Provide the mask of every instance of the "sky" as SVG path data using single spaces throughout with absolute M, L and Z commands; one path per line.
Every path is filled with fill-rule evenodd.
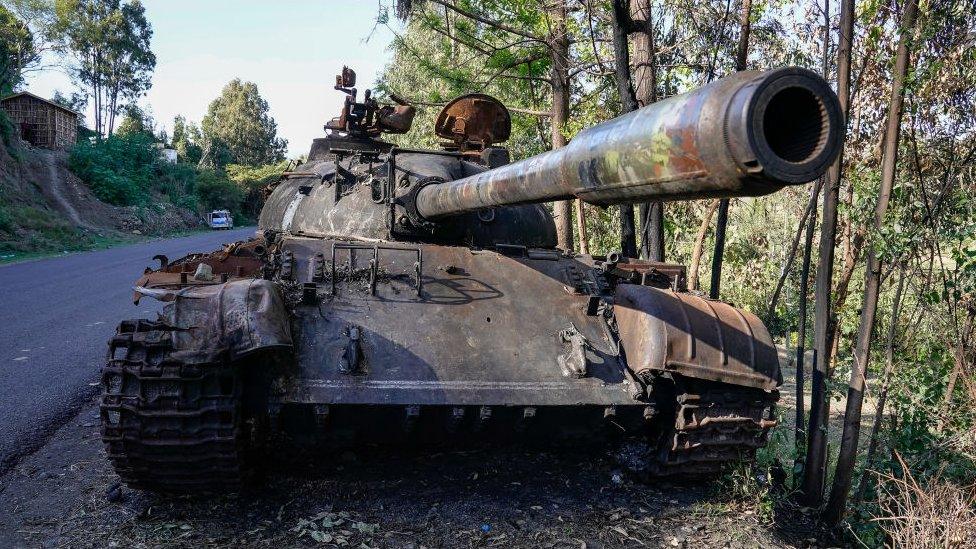
M 152 89 L 137 103 L 150 107 L 158 125 L 171 132 L 173 117 L 180 114 L 197 123 L 201 121 L 209 104 L 229 81 L 237 77 L 256 83 L 278 125 L 278 135 L 288 140 L 288 157 L 295 157 L 308 152 L 312 139 L 323 135 L 323 124 L 337 114 L 344 96 L 332 89 L 335 76 L 345 64 L 356 70 L 359 90 L 371 86 L 391 54 L 387 49 L 394 35 L 384 26 L 374 26 L 378 11 L 378 0 L 195 0 L 143 0 L 153 31 L 152 48 L 157 58 Z M 50 98 L 56 89 L 66 94 L 76 90 L 65 70 L 54 67 L 28 75 L 26 90 Z M 57 65 L 48 58 L 44 66 Z

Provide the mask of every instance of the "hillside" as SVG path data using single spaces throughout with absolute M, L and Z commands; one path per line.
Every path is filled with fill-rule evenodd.
M 33 148 L 13 136 L 5 137 L 0 150 L 0 260 L 10 260 L 29 254 L 92 249 L 146 235 L 156 236 L 203 227 L 200 217 L 190 209 L 177 207 L 161 196 L 144 206 L 113 206 L 98 200 L 89 188 L 67 168 L 67 153 Z

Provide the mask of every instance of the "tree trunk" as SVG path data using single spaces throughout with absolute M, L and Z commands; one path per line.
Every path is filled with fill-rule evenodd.
M 807 325 L 809 281 L 813 239 L 817 217 L 817 203 L 819 192 L 828 178 L 825 174 L 819 180 L 814 189 L 812 199 L 813 208 L 810 213 L 810 222 L 807 226 L 804 238 L 804 255 L 801 269 L 799 318 L 796 363 L 796 402 L 794 435 L 795 451 L 793 474 L 794 487 L 799 487 L 804 471 L 803 455 L 807 442 L 804 408 L 805 390 L 805 360 Z M 823 1 L 822 59 L 821 73 L 826 79 L 829 71 L 830 29 L 830 0 Z
M 588 235 L 585 223 L 586 219 L 585 212 L 585 204 L 580 200 L 573 201 L 575 209 L 576 230 L 578 237 L 578 251 L 582 254 L 589 254 Z
M 97 73 L 98 57 L 97 52 L 93 52 L 92 55 L 92 91 L 94 106 L 95 121 L 96 127 L 96 132 L 99 138 L 103 136 L 101 93 L 99 85 L 99 78 Z
M 569 60 L 569 42 L 566 26 L 566 0 L 558 0 L 551 5 L 549 14 L 552 28 L 548 43 L 552 66 L 550 80 L 552 92 L 551 140 L 553 149 L 565 146 L 567 141 L 563 132 L 568 119 L 569 103 L 570 98 L 568 66 Z M 558 247 L 567 250 L 573 250 L 573 225 L 571 200 L 554 202 L 554 212 Z M 585 221 L 580 218 L 580 223 Z
M 817 274 L 815 286 L 814 359 L 811 381 L 811 403 L 809 425 L 807 432 L 808 440 L 803 482 L 801 490 L 803 503 L 817 508 L 822 504 L 825 476 L 827 439 L 826 434 L 829 405 L 826 388 L 827 375 L 832 332 L 831 291 L 836 234 L 838 197 L 843 158 L 843 150 L 828 171 L 823 201 L 823 217 L 821 228 Z M 853 0 L 842 0 L 838 45 L 837 92 L 845 125 L 850 108 L 851 49 L 853 36 L 854 8 Z
M 881 265 L 874 242 L 868 246 L 866 281 L 847 399 L 842 439 L 829 500 L 824 513 L 824 520 L 829 524 L 837 524 L 844 516 L 856 459 L 864 391 L 881 282 Z M 907 0 L 902 18 L 901 33 L 896 55 L 886 128 L 879 195 L 874 218 L 874 236 L 880 233 L 889 204 L 897 168 L 897 159 L 905 81 L 909 63 L 909 41 L 914 28 L 919 0 Z
M 654 17 L 651 0 L 631 0 L 630 5 L 631 20 L 644 22 L 644 26 L 633 35 L 633 79 L 638 108 L 657 102 L 657 60 L 654 36 Z M 639 256 L 654 261 L 664 261 L 664 205 L 660 202 L 640 203 L 638 208 L 641 246 Z
M 628 39 L 627 39 L 630 20 L 629 4 L 628 0 L 613 0 L 613 6 L 612 28 L 615 63 L 614 77 L 621 103 L 622 114 L 636 110 L 638 106 L 631 78 Z M 620 223 L 620 242 L 621 252 L 624 257 L 637 257 L 636 235 L 633 205 L 628 203 L 619 205 Z
M 958 378 L 965 373 L 965 338 L 972 328 L 974 317 L 971 312 L 967 317 L 966 325 L 958 335 L 954 353 L 954 366 L 949 378 L 944 396 L 940 408 L 938 423 L 939 429 L 941 429 L 944 417 L 950 408 Z
M 115 122 L 117 106 L 118 92 L 117 87 L 113 87 L 110 93 L 111 97 L 109 104 L 109 109 L 110 109 L 107 135 L 109 136 L 113 135 Z
M 709 294 L 712 299 L 718 299 L 720 295 L 721 273 L 724 253 L 725 239 L 728 220 L 729 199 L 721 199 L 716 222 L 716 235 L 712 266 L 711 283 Z M 747 66 L 749 36 L 750 32 L 751 0 L 743 0 L 740 16 L 740 30 L 736 58 L 736 71 L 744 71 Z
M 816 209 L 816 201 L 819 195 L 819 190 L 822 184 L 822 179 L 820 179 L 814 184 L 814 188 L 811 191 L 811 197 L 799 223 L 790 248 L 787 254 L 786 262 L 774 290 L 767 313 L 767 319 L 771 319 L 775 312 L 775 308 L 783 287 L 788 276 L 792 269 L 798 247 L 806 225 L 811 213 Z
M 806 444 L 806 434 L 804 428 L 805 415 L 804 411 L 805 389 L 805 361 L 809 283 L 813 239 L 817 216 L 817 202 L 823 182 L 823 178 L 811 189 L 810 214 L 804 237 L 803 257 L 800 278 L 796 360 L 795 389 L 796 393 L 794 439 L 796 452 L 794 466 L 794 485 L 798 484 L 798 479 L 803 469 L 801 453 Z
M 701 222 L 693 250 L 689 270 L 689 289 L 694 290 L 699 290 L 699 268 L 704 246 L 704 241 L 706 237 L 708 228 L 710 226 L 712 217 L 720 204 L 720 200 L 712 200 Z
M 664 262 L 664 204 L 661 202 L 651 202 L 640 204 L 642 235 L 642 249 L 641 256 L 649 260 Z
M 735 68 L 737 72 L 746 70 L 747 66 L 749 37 L 751 25 L 750 26 L 751 10 L 751 0 L 743 0 L 740 16 L 740 32 L 737 45 L 736 66 Z
M 869 469 L 873 464 L 878 442 L 878 436 L 883 423 L 884 411 L 891 380 L 894 370 L 894 361 L 893 357 L 894 343 L 897 332 L 899 313 L 906 275 L 905 266 L 902 264 L 900 271 L 889 324 L 885 352 L 885 369 L 882 379 L 882 385 L 876 405 L 875 414 L 869 439 L 869 444 L 865 460 L 865 470 L 860 480 L 854 499 L 855 506 L 862 500 L 866 490 Z
M 719 299 L 720 293 L 721 273 L 724 251 L 729 205 L 729 199 L 719 199 L 718 212 L 716 221 L 715 240 L 711 270 L 711 282 L 709 290 L 709 297 L 712 299 Z

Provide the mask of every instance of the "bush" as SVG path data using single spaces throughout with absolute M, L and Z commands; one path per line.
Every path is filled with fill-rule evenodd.
M 198 175 L 198 170 L 192 165 L 180 163 L 174 164 L 166 162 L 158 162 L 156 169 L 156 178 L 153 183 L 153 188 L 159 192 L 169 197 L 172 202 L 180 206 L 195 210 L 199 206 L 196 194 Z
M 82 141 L 71 150 L 68 167 L 90 187 L 99 199 L 115 205 L 145 205 L 155 193 L 164 195 L 172 203 L 189 209 L 207 211 L 227 208 L 238 220 L 245 221 L 256 217 L 263 203 L 261 189 L 287 169 L 287 162 L 256 167 L 237 165 L 228 166 L 226 171 L 199 168 L 193 164 L 181 163 L 171 164 L 160 159 L 154 136 L 144 132 L 130 132 L 105 139 Z
M 264 195 L 263 190 L 268 184 L 277 179 L 288 169 L 290 161 L 285 161 L 275 164 L 270 164 L 258 166 L 234 165 L 227 165 L 226 170 L 227 176 L 240 187 L 243 194 L 242 212 L 245 217 L 253 219 L 259 215 L 264 203 Z
M 69 168 L 90 187 L 98 198 L 111 204 L 124 206 L 144 204 L 148 199 L 148 192 L 155 176 L 158 154 L 153 137 L 143 133 L 135 133 L 124 136 L 112 136 L 106 139 L 78 143 L 71 151 L 69 159 Z
M 883 488 L 879 498 L 880 511 L 874 519 L 883 530 L 892 547 L 976 547 L 976 489 L 972 486 L 961 486 L 936 478 L 925 484 L 918 482 L 904 462 L 897 456 L 901 464 L 902 476 L 885 473 L 879 475 Z
M 224 209 L 230 210 L 236 219 L 241 216 L 241 206 L 244 196 L 243 190 L 236 184 L 221 173 L 211 170 L 202 170 L 197 174 L 196 189 L 196 195 L 200 207 L 205 211 Z
M 15 134 L 15 130 L 12 123 L 4 111 L 0 110 L 0 138 L 2 138 L 4 145 L 9 147 Z

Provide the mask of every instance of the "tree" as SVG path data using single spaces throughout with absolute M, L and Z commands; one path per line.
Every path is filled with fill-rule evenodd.
M 172 145 L 177 151 L 177 157 L 179 161 L 196 165 L 201 161 L 203 154 L 203 149 L 201 145 L 202 139 L 202 135 L 199 128 L 195 123 L 189 122 L 181 115 L 177 115 L 174 119 L 173 126 Z
M 224 87 L 219 97 L 210 104 L 202 123 L 202 130 L 204 141 L 209 144 L 203 147 L 212 151 L 225 146 L 233 163 L 249 165 L 253 166 L 277 162 L 283 159 L 287 146 L 287 141 L 277 137 L 277 126 L 275 121 L 269 114 L 269 105 L 261 96 L 255 83 L 241 81 L 238 77 Z
M 860 429 L 863 398 L 881 284 L 881 266 L 876 243 L 868 246 L 866 280 L 854 356 L 854 361 L 849 384 L 841 445 L 830 495 L 824 514 L 825 521 L 830 524 L 837 524 L 844 515 L 854 469 Z M 909 41 L 914 30 L 918 7 L 918 0 L 907 0 L 901 24 L 901 34 L 895 58 L 895 65 L 885 133 L 880 185 L 873 225 L 875 234 L 880 234 L 888 209 L 895 181 L 905 84 L 909 68 L 910 50 Z
M 75 56 L 76 66 L 72 69 L 75 79 L 80 88 L 87 89 L 94 102 L 96 132 L 111 135 L 114 129 L 115 116 L 122 110 L 121 100 L 137 100 L 151 85 L 151 74 L 155 67 L 156 59 L 150 48 L 152 29 L 145 16 L 144 8 L 139 0 L 130 0 L 124 5 L 118 0 L 56 0 L 54 6 L 54 24 L 51 31 L 58 37 L 59 48 Z
M 23 72 L 26 67 L 37 62 L 39 58 L 39 52 L 33 34 L 25 22 L 4 6 L 0 4 L 0 97 L 7 95 L 23 81 Z
M 127 136 L 139 133 L 143 133 L 154 137 L 155 129 L 155 122 L 150 114 L 137 105 L 133 104 L 124 108 L 124 115 L 118 127 L 117 132 L 119 136 Z
M 651 0 L 631 0 L 630 5 L 632 32 L 633 54 L 631 59 L 633 67 L 632 71 L 637 102 L 641 108 L 657 101 L 658 97 L 657 58 L 658 59 L 654 10 Z M 664 261 L 664 204 L 661 202 L 639 203 L 639 226 L 641 245 L 639 256 L 654 261 Z
M 574 22 L 567 9 L 566 0 L 551 2 L 542 9 L 535 5 L 516 3 L 504 6 L 488 2 L 463 3 L 450 0 L 432 0 L 424 3 L 399 0 L 397 14 L 433 31 L 451 42 L 452 56 L 460 47 L 471 51 L 471 59 L 478 59 L 479 70 L 471 71 L 470 67 L 440 66 L 430 60 L 430 51 L 412 52 L 416 62 L 438 77 L 479 87 L 481 91 L 495 81 L 504 80 L 506 86 L 519 86 L 533 100 L 544 93 L 535 89 L 541 85 L 547 87 L 551 97 L 545 117 L 548 121 L 548 138 L 551 149 L 566 145 L 570 132 L 573 92 L 572 74 L 580 70 L 572 46 L 571 27 Z M 553 206 L 559 248 L 573 249 L 573 221 L 571 201 L 558 201 Z M 578 226 L 582 228 L 584 221 L 583 210 L 580 204 L 576 211 Z M 432 6 L 422 7 L 418 4 L 437 4 L 444 12 L 436 11 Z M 476 91 L 465 85 L 462 90 L 466 92 Z M 581 240 L 581 248 L 585 248 L 586 240 Z
M 612 20 L 615 67 L 614 75 L 621 104 L 621 111 L 625 113 L 637 110 L 639 106 L 632 79 L 628 38 L 629 31 L 635 26 L 631 14 L 631 8 L 629 0 L 612 0 Z M 620 207 L 620 241 L 621 253 L 626 257 L 636 257 L 638 253 L 636 242 L 636 233 L 633 204 L 624 204 Z M 644 248 L 647 249 L 647 231 L 644 231 Z M 647 211 L 642 217 L 642 228 L 646 223 Z
M 63 106 L 80 114 L 87 106 L 88 101 L 88 97 L 82 93 L 74 92 L 69 95 L 66 95 L 59 90 L 55 90 L 51 99 L 53 103 Z
M 547 23 L 549 27 L 545 42 L 551 62 L 550 84 L 552 89 L 551 143 L 553 149 L 565 146 L 568 141 L 565 132 L 569 119 L 570 95 L 570 41 L 567 30 L 567 9 L 566 0 L 557 0 L 550 4 L 549 17 Z M 557 232 L 557 238 L 560 247 L 567 250 L 573 250 L 573 234 L 571 201 L 559 201 L 554 204 L 554 214 Z M 577 218 L 581 228 L 584 222 L 583 208 L 581 203 L 577 201 Z
M 716 224 L 716 237 L 714 246 L 710 288 L 708 293 L 712 299 L 718 299 L 720 294 L 721 275 L 727 229 L 730 200 L 726 198 L 720 200 Z M 736 57 L 735 71 L 744 71 L 747 67 L 749 38 L 751 27 L 751 0 L 743 0 L 740 15 L 740 29 Z
M 135 100 L 151 87 L 151 75 L 157 61 L 150 47 L 152 29 L 145 16 L 145 9 L 139 0 L 134 0 L 120 7 L 120 16 L 117 26 L 110 30 L 116 34 L 112 38 L 112 46 L 108 51 L 109 55 L 107 60 L 106 81 L 109 114 L 108 133 L 112 134 L 120 100 Z
M 831 294 L 841 171 L 844 153 L 843 150 L 828 171 L 823 200 L 821 233 L 815 286 L 814 351 L 811 385 L 811 397 L 809 426 L 807 432 L 807 450 L 803 474 L 802 495 L 804 502 L 812 506 L 819 507 L 823 499 L 827 453 L 826 448 L 827 440 L 826 433 L 829 408 L 826 385 L 828 376 L 833 318 L 831 310 Z M 851 57 L 854 21 L 854 0 L 842 0 L 837 57 L 837 93 L 841 108 L 842 118 L 847 123 L 850 107 Z

